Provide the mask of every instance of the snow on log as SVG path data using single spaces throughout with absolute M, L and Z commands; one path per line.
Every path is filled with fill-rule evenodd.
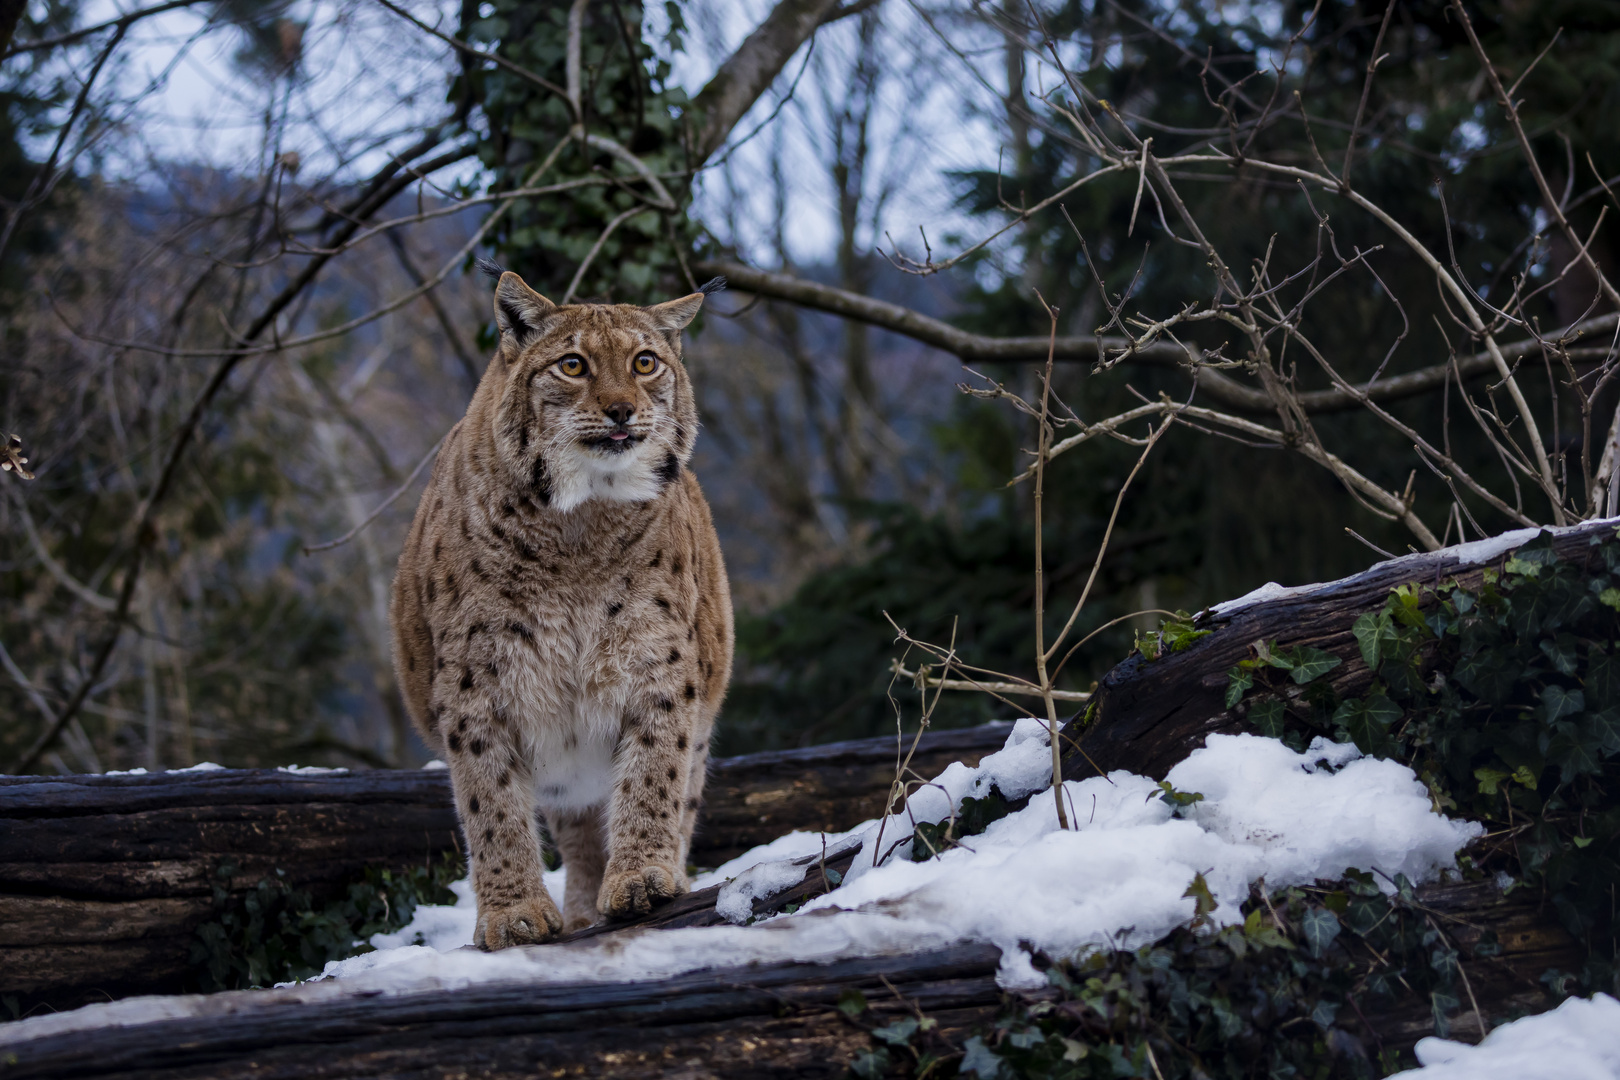
M 72 1013 L 0 1029 L 0 1075 L 8 1079 L 77 1077 L 186 1078 L 252 1076 L 260 1080 L 372 1077 L 478 1076 L 491 1078 L 549 1076 L 838 1077 L 869 1038 L 835 1006 L 842 991 L 862 989 L 877 1016 L 899 1018 L 920 1007 L 951 1036 L 993 1017 L 1002 997 L 994 979 L 999 952 L 989 946 L 956 946 L 926 955 L 849 960 L 829 965 L 787 964 L 692 974 L 665 980 L 600 984 L 488 984 L 403 994 L 345 995 L 341 983 L 327 982 L 271 993 L 248 991 L 122 1003 L 119 1023 L 84 1029 Z
M 210 916 L 215 883 L 239 894 L 279 870 L 288 884 L 323 897 L 370 866 L 393 868 L 418 865 L 458 846 L 447 772 L 442 770 L 348 771 L 213 769 L 143 774 L 0 778 L 0 992 L 59 1007 L 135 993 L 171 992 L 183 988 L 195 928 Z M 895 740 L 882 738 L 714 760 L 692 858 L 699 865 L 716 865 L 791 830 L 840 831 L 881 813 L 894 774 Z M 919 769 L 936 772 L 955 760 L 973 761 L 1005 740 L 1007 724 L 925 735 L 918 752 Z M 237 868 L 228 880 L 216 875 L 227 860 Z

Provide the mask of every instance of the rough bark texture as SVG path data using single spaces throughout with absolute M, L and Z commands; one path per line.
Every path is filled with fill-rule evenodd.
M 699 166 L 720 148 L 734 127 L 772 83 L 795 52 L 838 7 L 838 0 L 779 0 L 765 20 L 722 65 L 694 100 L 688 114 L 696 121 L 692 139 L 692 163 Z
M 1001 999 L 993 978 L 999 955 L 991 946 L 961 946 L 927 956 L 871 958 L 822 966 L 794 964 L 697 974 L 658 982 L 600 985 L 472 987 L 456 991 L 286 1004 L 249 991 L 215 996 L 197 1015 L 134 1026 L 8 1042 L 0 1028 L 0 1077 L 12 1078 L 186 1078 L 467 1077 L 838 1077 L 868 1038 L 834 1006 L 844 988 L 861 988 L 879 1014 L 891 1019 L 911 1011 L 898 995 L 937 1018 L 950 1035 L 991 1015 Z
M 172 992 L 183 988 L 195 929 L 211 915 L 214 884 L 240 893 L 279 869 L 290 884 L 324 897 L 368 866 L 405 868 L 457 849 L 459 838 L 446 772 L 420 770 L 298 775 L 269 769 L 131 776 L 0 777 L 0 992 L 59 1007 L 137 993 Z M 842 831 L 881 812 L 895 768 L 895 740 L 885 738 L 715 760 L 692 857 L 696 865 L 713 866 L 791 830 Z M 927 735 L 914 766 L 928 775 L 959 759 L 973 762 L 1005 740 L 1005 724 Z M 236 863 L 236 875 L 222 880 L 216 873 L 226 859 Z

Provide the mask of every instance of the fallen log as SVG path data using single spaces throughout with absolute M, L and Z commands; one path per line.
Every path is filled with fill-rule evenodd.
M 1314 646 L 1344 661 L 1323 680 L 1342 698 L 1361 694 L 1372 680 L 1350 627 L 1361 614 L 1379 610 L 1393 588 L 1402 584 L 1436 585 L 1449 578 L 1475 589 L 1486 570 L 1499 570 L 1513 550 L 1538 536 L 1540 529 L 1522 529 L 1490 540 L 1390 560 L 1338 581 L 1292 589 L 1270 587 L 1199 613 L 1194 625 L 1212 632 L 1184 649 L 1150 661 L 1135 653 L 1104 675 L 1088 708 L 1092 716 L 1077 743 L 1065 738 L 1063 776 L 1080 779 L 1121 768 L 1160 779 L 1212 733 L 1243 731 L 1243 706 L 1229 711 L 1224 702 L 1228 671 L 1240 660 L 1249 659 L 1254 641 L 1275 642 L 1278 647 Z M 1559 559 L 1583 557 L 1595 536 L 1614 534 L 1616 520 L 1551 530 Z
M 253 1076 L 263 1079 L 340 1077 L 531 1077 L 541 1070 L 552 1076 L 832 1077 L 846 1075 L 847 1062 L 871 1045 L 866 1029 L 918 1012 L 936 1020 L 938 1033 L 955 1046 L 993 1020 L 1005 1001 L 994 980 L 1000 954 L 994 947 L 968 944 L 924 954 L 866 958 L 822 965 L 780 964 L 710 971 L 650 982 L 562 985 L 499 983 L 388 993 L 345 994 L 342 983 L 315 984 L 273 993 L 237 992 L 114 1006 L 140 1010 L 104 1018 L 83 1014 L 0 1028 L 0 1078 L 102 1078 L 121 1080 Z M 1567 962 L 1568 946 L 1545 935 L 1532 901 L 1501 896 L 1489 882 L 1427 887 L 1419 895 L 1425 907 L 1444 916 L 1463 953 L 1481 1011 L 1491 1023 L 1548 1007 L 1536 979 L 1545 966 Z M 1403 1051 L 1433 1030 L 1429 1002 L 1423 998 L 1352 1025 L 1368 1046 Z M 850 988 L 862 991 L 872 1011 L 857 1026 L 836 1005 Z M 1503 954 L 1487 960 L 1473 956 L 1472 945 L 1486 929 L 1499 934 Z M 1470 1010 L 1454 1019 L 1454 1036 L 1468 1038 L 1478 1033 Z
M 477 985 L 457 990 L 360 997 L 322 994 L 322 984 L 300 988 L 300 995 L 235 992 L 175 1002 L 170 1017 L 34 1035 L 0 1026 L 0 1078 L 92 1078 L 131 1080 L 253 1076 L 259 1080 L 371 1077 L 409 1078 L 475 1075 L 490 1078 L 549 1076 L 839 1077 L 869 1037 L 835 1006 L 842 991 L 860 989 L 881 1021 L 908 1015 L 915 1006 L 937 1020 L 945 1036 L 959 1039 L 992 1016 L 1002 1000 L 993 978 L 1000 953 L 991 946 L 960 946 L 929 955 L 861 959 L 825 965 L 785 964 L 703 973 L 643 983 L 552 985 Z
M 195 931 L 213 915 L 215 885 L 238 897 L 270 874 L 323 900 L 371 866 L 400 870 L 457 850 L 458 834 L 447 773 L 441 770 L 346 772 L 215 770 L 116 776 L 0 777 L 0 995 L 12 995 L 22 1012 L 41 1004 L 56 1008 L 137 993 L 175 992 L 186 988 Z M 895 771 L 895 739 L 883 738 L 715 760 L 693 856 L 696 864 L 711 867 L 794 829 L 841 832 L 881 812 Z M 973 761 L 1003 743 L 1006 724 L 930 734 L 919 745 L 917 767 L 937 771 L 956 759 Z

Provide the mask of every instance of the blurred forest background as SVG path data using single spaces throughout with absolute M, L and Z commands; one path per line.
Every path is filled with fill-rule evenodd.
M 1058 687 L 1081 692 L 1161 620 L 1276 581 L 1293 585 L 1348 574 L 1389 553 L 1614 512 L 1614 187 L 1620 180 L 1620 4 L 1598 0 L 666 0 L 437 0 L 0 1 L 0 433 L 17 436 L 0 495 L 0 770 L 53 771 L 298 764 L 402 767 L 430 756 L 406 725 L 388 658 L 387 585 L 433 449 L 464 409 L 492 347 L 490 288 L 471 258 L 490 255 L 550 297 L 644 303 L 683 294 L 717 268 L 752 268 L 705 309 L 686 346 L 704 423 L 694 468 L 714 508 L 738 603 L 739 659 L 717 750 L 727 754 L 878 734 L 918 720 L 918 692 L 890 663 L 919 663 L 887 620 L 984 668 L 1034 678 L 1033 486 L 1012 484 L 1040 442 L 1037 413 L 1048 333 L 1057 332 L 1052 439 L 1081 435 L 1043 477 L 1044 611 L 1055 631 L 1095 574 Z M 932 723 L 951 727 L 1014 714 L 1009 701 L 954 691 L 940 696 Z M 927 319 L 1012 346 L 954 351 Z M 839 317 L 854 296 L 883 302 L 861 321 Z

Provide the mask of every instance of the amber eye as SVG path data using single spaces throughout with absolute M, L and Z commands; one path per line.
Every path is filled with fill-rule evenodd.
M 558 361 L 557 365 L 562 374 L 575 377 L 584 375 L 587 371 L 585 360 L 575 355 L 569 355 Z
M 633 362 L 633 370 L 639 375 L 649 375 L 657 371 L 659 360 L 654 354 L 645 352 L 638 355 Z

